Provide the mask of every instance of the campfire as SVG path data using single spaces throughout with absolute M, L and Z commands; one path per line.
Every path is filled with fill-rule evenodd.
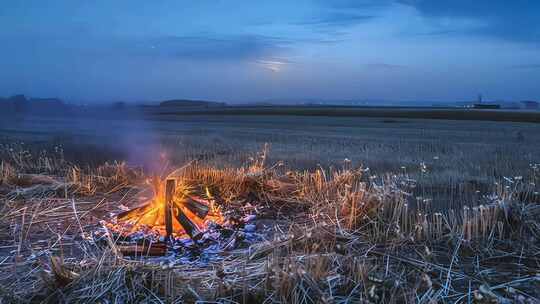
M 139 258 L 144 257 L 165 257 L 175 256 L 178 261 L 197 261 L 204 263 L 213 259 L 219 259 L 219 253 L 239 248 L 245 248 L 264 239 L 266 228 L 262 226 L 260 231 L 256 228 L 257 209 L 243 200 L 228 202 L 226 208 L 219 192 L 213 193 L 209 190 L 214 188 L 214 184 L 207 186 L 204 182 L 177 174 L 173 172 L 164 180 L 154 176 L 148 183 L 152 185 L 153 196 L 141 205 L 116 214 L 108 221 L 103 221 L 103 229 L 94 230 L 93 238 L 99 243 L 110 247 L 126 256 Z
M 221 224 L 223 220 L 220 209 L 215 203 L 214 199 L 207 187 L 203 187 L 203 191 L 197 191 L 180 180 L 171 178 L 163 181 L 155 176 L 152 181 L 154 196 L 150 201 L 138 207 L 121 213 L 117 215 L 117 223 L 115 230 L 120 231 L 124 234 L 128 234 L 140 231 L 153 231 L 168 240 L 172 238 L 180 238 L 189 236 L 191 239 L 196 240 L 201 237 L 202 232 L 211 223 Z

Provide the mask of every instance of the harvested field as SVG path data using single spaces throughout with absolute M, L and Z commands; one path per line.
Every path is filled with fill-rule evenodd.
M 24 162 L 17 161 L 16 153 L 2 161 L 0 181 L 2 186 L 0 228 L 0 294 L 3 302 L 32 303 L 194 302 L 213 301 L 228 303 L 340 303 L 355 302 L 378 303 L 442 302 L 509 303 L 536 303 L 539 297 L 540 207 L 538 203 L 538 170 L 526 178 L 510 178 L 482 196 L 482 205 L 435 211 L 430 200 L 419 201 L 411 194 L 417 183 L 404 174 L 373 176 L 364 169 L 344 164 L 342 168 L 298 171 L 279 163 L 269 162 L 267 147 L 244 166 L 218 168 L 199 162 L 190 162 L 180 169 L 164 166 L 162 175 L 208 187 L 224 213 L 231 211 L 237 215 L 226 218 L 223 227 L 232 231 L 234 236 L 211 257 L 204 253 L 209 243 L 221 245 L 220 236 L 167 248 L 164 257 L 131 256 L 123 254 L 115 234 L 104 225 L 120 212 L 138 205 L 149 196 L 145 172 L 121 163 L 108 164 L 95 168 L 81 168 L 62 159 L 27 155 Z M 249 222 L 233 221 L 240 216 L 250 216 Z M 100 240 L 94 232 L 109 231 Z M 247 238 L 257 233 L 258 239 Z

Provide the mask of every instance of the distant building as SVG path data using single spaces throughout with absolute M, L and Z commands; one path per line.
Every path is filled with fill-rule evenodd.
M 525 109 L 535 110 L 540 109 L 540 103 L 536 101 L 521 101 L 521 103 Z
M 500 104 L 492 103 L 484 103 L 482 94 L 479 94 L 477 103 L 473 104 L 473 108 L 478 109 L 500 109 L 501 107 L 501 105 Z

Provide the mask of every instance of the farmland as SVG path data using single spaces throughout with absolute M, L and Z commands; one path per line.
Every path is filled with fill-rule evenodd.
M 411 302 L 514 301 L 529 303 L 539 296 L 534 287 L 538 280 L 538 196 L 540 141 L 537 124 L 528 122 L 484 121 L 390 117 L 367 117 L 207 113 L 95 116 L 14 118 L 2 120 L 0 126 L 2 170 L 1 180 L 0 255 L 2 298 L 17 302 L 90 302 L 118 299 L 125 302 L 218 300 L 248 303 L 268 301 L 310 303 L 322 298 L 332 302 L 362 301 L 397 303 Z M 184 188 L 213 202 L 220 225 L 204 226 L 204 241 L 195 239 L 186 245 L 180 236 L 170 245 L 152 250 L 166 250 L 166 256 L 157 258 L 129 257 L 124 245 L 123 226 L 110 215 L 120 214 L 152 195 L 147 182 L 150 177 L 173 178 L 188 184 Z M 154 187 L 154 199 L 159 196 L 159 187 Z

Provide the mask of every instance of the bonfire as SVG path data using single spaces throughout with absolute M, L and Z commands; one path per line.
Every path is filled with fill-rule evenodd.
M 167 238 L 188 236 L 193 239 L 198 239 L 201 235 L 201 231 L 205 229 L 209 223 L 221 224 L 223 221 L 220 210 L 216 205 L 209 191 L 208 187 L 204 187 L 205 191 L 204 196 L 196 195 L 192 188 L 177 180 L 172 178 L 168 179 L 164 182 L 157 177 L 153 177 L 152 181 L 154 196 L 150 201 L 139 207 L 120 213 L 117 217 L 119 224 L 114 227 L 116 231 L 120 231 L 123 233 L 132 233 L 138 230 L 145 230 L 149 228 L 157 232 L 158 234 Z

